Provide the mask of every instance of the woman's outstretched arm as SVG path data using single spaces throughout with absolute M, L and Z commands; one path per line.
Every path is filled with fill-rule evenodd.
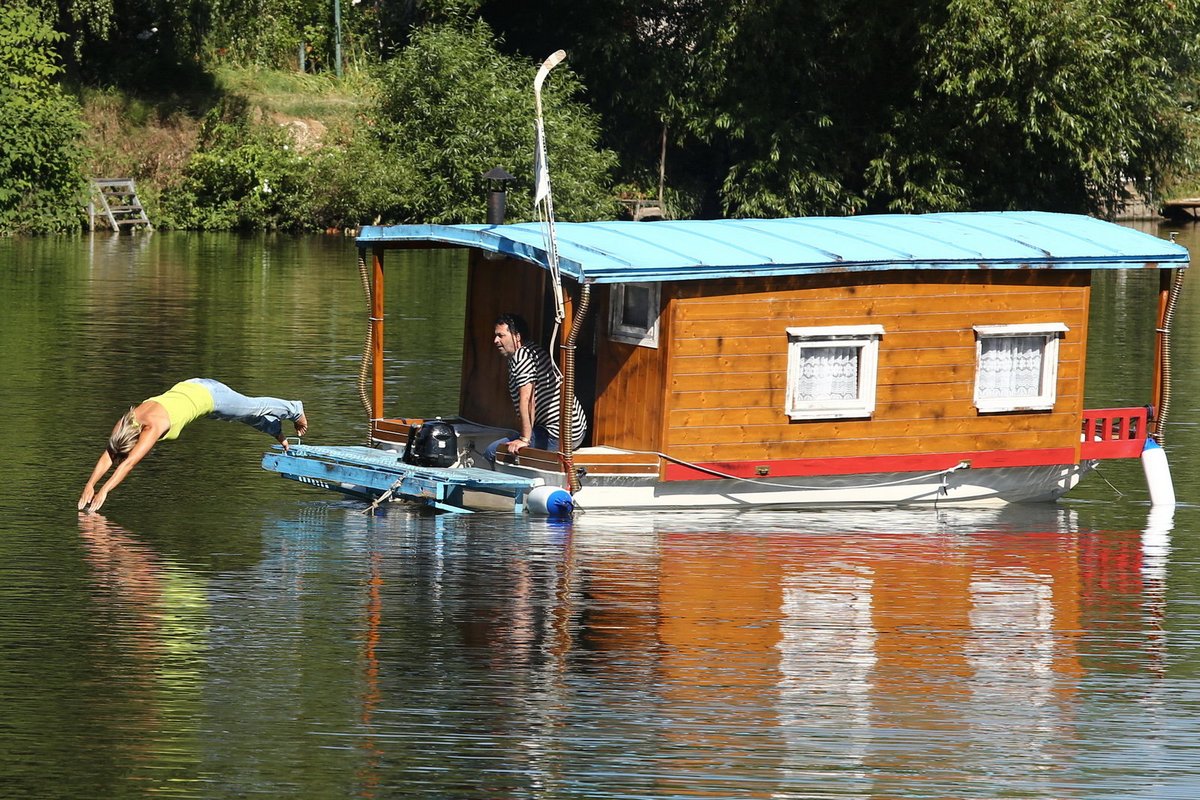
M 97 511 L 102 507 L 108 495 L 116 486 L 120 484 L 129 473 L 152 448 L 164 430 L 155 425 L 148 424 L 143 426 L 141 433 L 136 444 L 127 457 L 121 460 L 107 480 L 90 498 L 90 511 Z M 85 487 L 84 493 L 86 496 L 90 487 L 94 487 L 94 482 L 98 477 L 95 470 L 87 488 Z M 112 463 L 106 451 L 106 453 L 97 464 L 97 471 L 106 457 Z
M 78 502 L 78 509 L 83 510 L 92 500 L 95 493 L 95 485 L 111 467 L 113 462 L 107 447 L 98 460 L 89 478 L 84 487 Z

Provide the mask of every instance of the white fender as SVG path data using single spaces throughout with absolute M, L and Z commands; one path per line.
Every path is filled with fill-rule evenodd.
M 535 488 L 529 493 L 526 499 L 526 508 L 530 513 L 553 518 L 570 517 L 574 510 L 574 504 L 571 494 L 559 487 L 543 485 Z
M 1147 438 L 1141 457 L 1142 464 L 1148 487 L 1152 506 L 1167 505 L 1174 506 L 1176 502 L 1172 479 L 1165 452 L 1157 442 L 1151 438 Z

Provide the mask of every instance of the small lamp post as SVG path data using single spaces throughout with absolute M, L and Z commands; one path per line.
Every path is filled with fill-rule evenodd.
M 341 35 L 342 31 L 341 20 L 341 11 L 340 0 L 334 0 L 333 8 L 334 12 L 335 30 L 335 52 L 334 56 L 335 68 L 335 74 L 339 79 L 343 76 L 342 59 L 342 46 Z
M 487 199 L 487 211 L 486 222 L 490 225 L 499 225 L 504 223 L 506 212 L 506 184 L 517 179 L 502 167 L 495 167 L 482 176 L 487 183 L 488 192 Z

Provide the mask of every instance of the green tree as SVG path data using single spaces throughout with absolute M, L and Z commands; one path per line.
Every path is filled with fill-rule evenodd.
M 490 29 L 481 22 L 465 27 L 442 24 L 417 31 L 408 47 L 380 71 L 380 99 L 366 128 L 378 147 L 379 159 L 392 164 L 398 182 L 389 198 L 384 198 L 376 213 L 389 222 L 482 222 L 485 210 L 482 174 L 499 164 L 519 178 L 512 188 L 509 202 L 510 218 L 531 218 L 534 144 L 534 104 L 531 85 L 538 65 L 527 59 L 502 56 L 496 50 Z M 615 164 L 614 153 L 599 148 L 598 118 L 584 105 L 569 99 L 582 88 L 570 70 L 559 66 L 547 82 L 543 94 L 549 156 L 557 215 L 564 220 L 610 218 L 614 211 L 609 189 L 609 174 Z
M 659 136 L 668 129 L 667 179 L 686 186 L 703 201 L 700 213 L 739 216 L 977 208 L 1042 208 L 1105 211 L 1128 177 L 1153 188 L 1190 163 L 1196 135 L 1193 113 L 1200 4 L 1197 0 L 1129 4 L 1123 0 L 918 0 L 906 4 L 856 0 L 744 0 L 545 0 L 537 5 L 484 0 L 482 12 L 514 49 L 534 55 L 564 46 L 605 120 L 605 143 L 621 152 L 622 178 L 644 181 L 657 165 Z
M 210 26 L 206 39 L 206 51 L 210 60 L 268 67 L 297 67 L 300 46 L 305 50 L 306 72 L 335 72 L 335 41 L 338 34 L 333 0 L 210 0 Z M 477 13 L 478 0 L 342 0 L 338 6 L 343 62 L 368 66 L 395 55 L 406 46 L 413 30 L 433 24 L 472 19 Z M 75 0 L 79 2 L 112 2 L 108 0 Z
M 300 45 L 306 45 L 309 71 L 314 71 L 332 64 L 333 21 L 331 0 L 212 0 L 212 23 L 206 39 L 205 47 L 209 60 L 267 67 L 297 66 Z
M 17 0 L 0 7 L 0 232 L 7 233 L 66 231 L 79 228 L 83 185 L 80 173 L 82 160 L 80 137 L 82 129 L 78 104 L 55 83 L 62 70 L 52 48 L 63 37 L 42 20 L 37 11 L 23 0 Z
M 602 143 L 619 153 L 618 181 L 649 194 L 656 190 L 664 129 L 667 137 L 666 169 L 668 187 L 685 194 L 686 213 L 716 214 L 720 203 L 718 191 L 727 161 L 718 144 L 705 141 L 688 131 L 690 121 L 705 113 L 703 97 L 692 95 L 689 85 L 700 80 L 714 38 L 719 38 L 720 16 L 730 4 L 709 0 L 609 0 L 605 2 L 552 0 L 535 3 L 513 3 L 502 0 L 481 0 L 481 15 L 498 31 L 505 51 L 539 59 L 562 47 L 568 51 L 567 63 L 588 86 L 588 103 L 602 118 Z
M 898 112 L 871 167 L 869 191 L 900 210 L 950 204 L 945 187 L 961 198 L 959 205 L 976 208 L 1042 208 L 1107 213 L 1123 198 L 1125 182 L 1132 180 L 1144 190 L 1155 190 L 1191 161 L 1197 130 L 1191 107 L 1196 98 L 1197 45 L 1200 40 L 1200 4 L 1193 0 L 1156 3 L 1127 3 L 1122 0 L 952 0 L 937 18 L 926 20 L 922 38 L 928 44 L 921 59 L 915 102 Z M 942 166 L 940 173 L 924 168 L 933 158 Z
M 58 48 L 71 80 L 96 85 L 114 85 L 156 92 L 207 84 L 201 61 L 202 37 L 210 25 L 211 0 L 22 0 L 39 9 L 44 19 L 65 35 Z

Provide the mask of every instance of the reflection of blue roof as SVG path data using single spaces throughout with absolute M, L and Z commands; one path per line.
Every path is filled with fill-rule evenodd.
M 1187 266 L 1189 258 L 1187 249 L 1151 235 L 1086 216 L 1036 212 L 977 212 L 916 215 L 881 215 L 754 220 L 559 223 L 555 226 L 562 274 L 580 281 L 607 283 L 902 269 L 1095 269 Z M 466 246 L 547 266 L 544 226 L 534 223 L 510 225 L 404 225 L 363 227 L 356 242 L 363 246 L 392 243 Z

